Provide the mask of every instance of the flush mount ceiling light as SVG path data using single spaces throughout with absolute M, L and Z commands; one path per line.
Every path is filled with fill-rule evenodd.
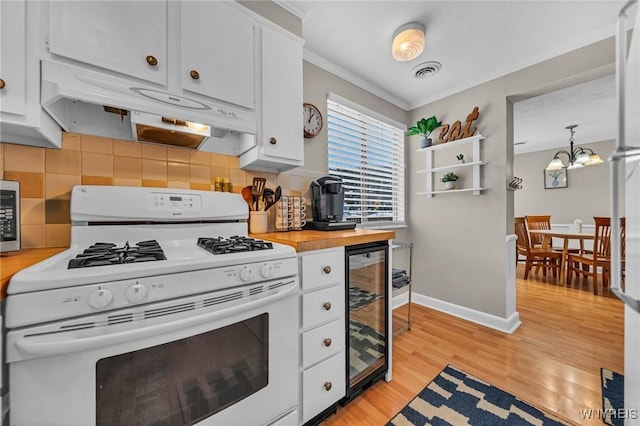
M 411 22 L 400 27 L 393 35 L 392 50 L 392 54 L 393 58 L 399 61 L 408 61 L 417 57 L 423 52 L 425 44 L 425 31 L 426 29 L 424 25 L 416 22 Z
M 574 140 L 573 136 L 577 125 L 571 125 L 566 127 L 566 129 L 570 130 L 570 151 L 562 150 L 558 151 L 550 162 L 546 169 L 547 170 L 559 170 L 565 167 L 558 154 L 564 154 L 568 156 L 569 164 L 567 169 L 575 169 L 587 166 L 600 164 L 604 162 L 595 152 L 588 148 L 576 147 L 574 150 Z

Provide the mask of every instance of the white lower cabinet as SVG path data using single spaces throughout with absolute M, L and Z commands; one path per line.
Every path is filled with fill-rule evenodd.
M 303 384 L 302 388 L 303 396 L 303 422 L 307 422 L 319 413 L 340 399 L 345 396 L 345 353 L 343 351 L 315 366 L 305 370 L 303 373 Z
M 346 394 L 345 313 L 344 247 L 313 251 L 299 254 L 301 283 L 300 346 L 301 350 L 300 367 L 300 423 L 304 424 L 313 419 L 316 424 L 316 416 L 336 405 Z
M 305 294 L 302 299 L 302 328 L 308 328 L 323 322 L 330 321 L 339 318 L 344 319 L 344 309 L 345 297 L 344 288 L 340 286 L 335 286 L 324 289 L 315 291 Z
M 302 334 L 302 364 L 303 368 L 308 368 L 327 358 L 344 351 L 344 340 L 345 324 L 342 318 L 309 331 Z

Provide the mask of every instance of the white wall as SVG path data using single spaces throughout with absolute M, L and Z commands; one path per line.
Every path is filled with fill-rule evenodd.
M 477 122 L 478 132 L 487 138 L 483 141 L 484 157 L 483 186 L 489 189 L 480 196 L 463 193 L 441 195 L 430 198 L 414 195 L 425 188 L 424 175 L 417 175 L 416 171 L 425 168 L 424 155 L 415 152 L 418 141 L 411 137 L 407 139 L 409 155 L 409 234 L 415 248 L 415 272 L 414 291 L 433 299 L 508 320 L 508 286 L 506 272 L 505 235 L 513 233 L 514 193 L 506 190 L 506 182 L 512 175 L 510 162 L 513 156 L 512 102 L 545 93 L 605 75 L 612 72 L 614 57 L 614 44 L 611 38 L 508 75 L 411 111 L 410 123 L 434 114 L 445 123 L 452 123 L 456 120 L 464 121 L 475 105 L 479 106 L 480 116 Z
M 545 189 L 543 181 L 543 170 L 559 149 L 568 149 L 568 142 L 566 147 L 516 155 L 514 161 L 514 174 L 523 179 L 523 189 L 515 191 L 515 216 L 536 215 L 551 215 L 552 223 L 572 223 L 577 218 L 581 219 L 584 224 L 593 224 L 593 216 L 609 216 L 609 167 L 606 162 L 600 165 L 581 168 L 567 171 L 567 188 Z M 591 149 L 606 161 L 607 157 L 611 154 L 614 148 L 614 140 L 588 144 L 583 144 L 576 140 L 576 145 Z M 560 155 L 561 159 L 566 163 L 566 156 Z
M 484 168 L 482 185 L 489 189 L 479 197 L 464 193 L 442 195 L 429 199 L 414 194 L 425 190 L 424 175 L 416 175 L 416 171 L 424 168 L 424 154 L 416 153 L 420 138 L 406 137 L 407 177 L 407 230 L 396 230 L 399 240 L 414 242 L 414 292 L 469 312 L 475 312 L 495 318 L 508 319 L 510 302 L 507 298 L 508 290 L 505 250 L 505 235 L 513 233 L 514 193 L 506 190 L 506 182 L 513 175 L 512 168 L 513 153 L 512 102 L 545 93 L 606 75 L 613 71 L 614 51 L 613 39 L 608 39 L 462 92 L 409 112 L 405 111 L 306 61 L 304 65 L 304 101 L 316 104 L 326 119 L 326 97 L 328 92 L 334 92 L 398 121 L 411 125 L 421 118 L 435 115 L 446 123 L 452 123 L 456 120 L 464 121 L 475 105 L 479 106 L 480 116 L 476 123 L 479 132 L 487 138 L 483 143 Z M 305 169 L 322 173 L 327 171 L 327 126 L 317 138 L 305 140 Z
M 305 139 L 305 150 L 304 169 L 326 173 L 328 168 L 327 139 L 327 94 L 331 92 L 364 106 L 385 116 L 402 123 L 408 123 L 408 112 L 394 105 L 309 62 L 305 61 L 303 68 L 304 102 L 311 103 L 318 107 L 324 119 L 324 127 L 319 135 L 311 139 Z

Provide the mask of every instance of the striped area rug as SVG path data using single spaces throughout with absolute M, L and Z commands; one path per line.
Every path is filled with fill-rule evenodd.
M 571 425 L 555 417 L 536 408 L 514 396 L 468 374 L 452 366 L 448 365 L 439 375 L 389 422 L 386 426 L 451 425 L 457 426 L 468 425 L 537 425 L 541 426 L 562 425 Z
M 601 367 L 602 403 L 602 409 L 605 414 L 603 417 L 603 422 L 612 426 L 624 426 L 624 419 L 622 416 L 627 413 L 624 409 L 624 376 L 618 373 Z

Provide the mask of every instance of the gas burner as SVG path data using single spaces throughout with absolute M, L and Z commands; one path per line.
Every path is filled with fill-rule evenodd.
M 198 238 L 197 245 L 207 251 L 215 255 L 240 252 L 253 251 L 272 249 L 273 247 L 272 243 L 252 238 L 239 236 L 232 236 L 227 238 L 223 237 L 204 237 Z
M 116 244 L 99 242 L 94 244 L 69 261 L 68 269 L 121 264 L 128 263 L 135 263 L 162 260 L 166 260 L 164 253 L 157 241 L 152 240 L 138 242 L 135 246 L 130 246 L 127 241 L 123 247 L 116 247 Z

